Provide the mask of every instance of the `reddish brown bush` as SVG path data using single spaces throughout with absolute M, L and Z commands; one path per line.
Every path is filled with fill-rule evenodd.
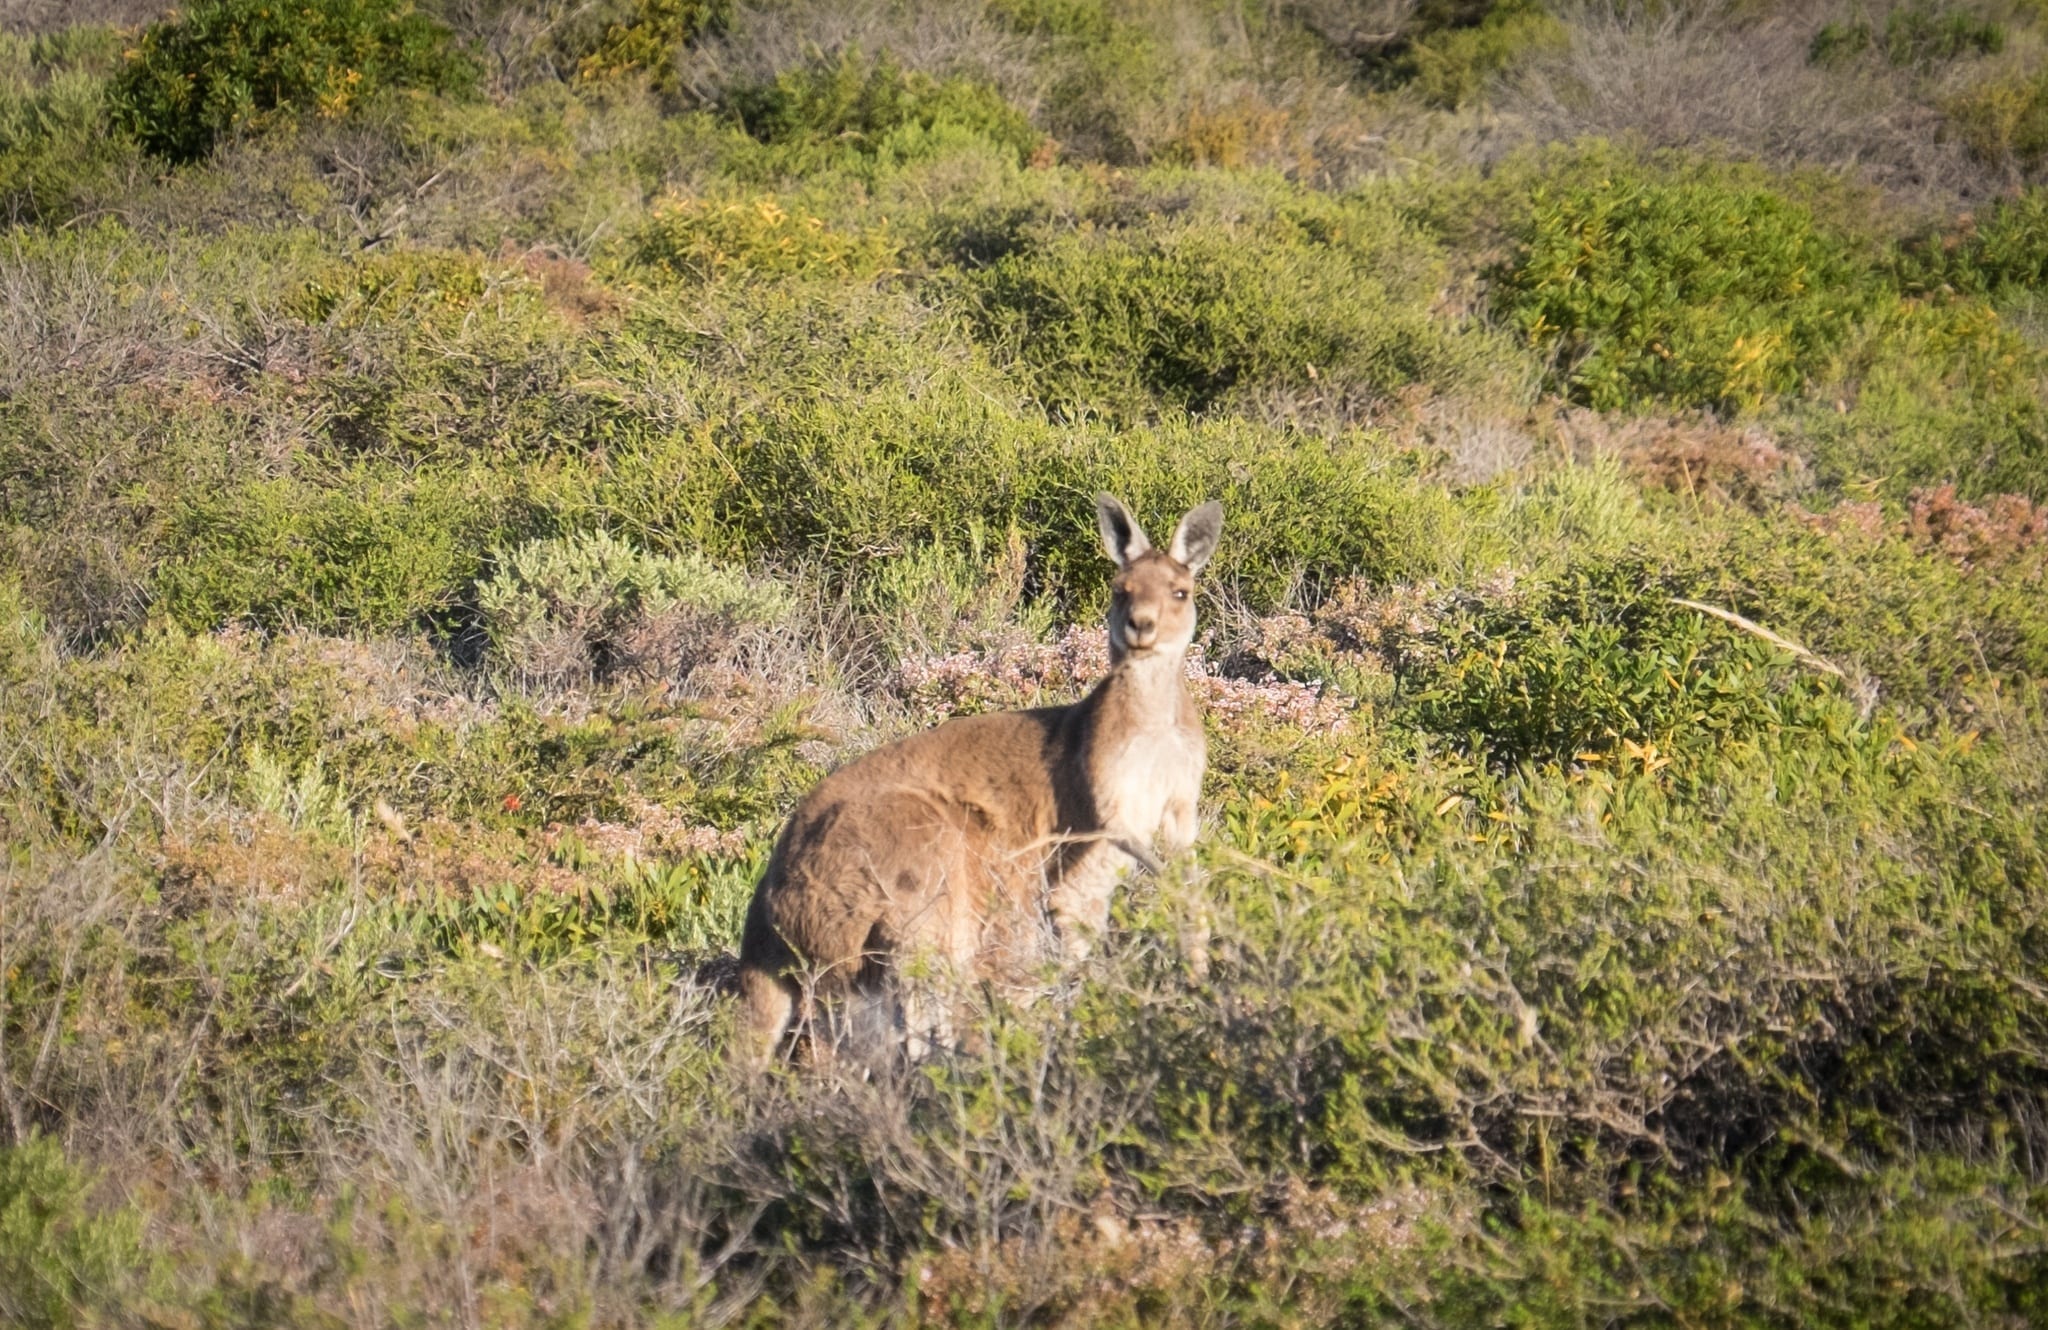
M 545 251 L 535 251 L 524 255 L 523 264 L 528 276 L 541 286 L 543 300 L 577 326 L 610 314 L 619 309 L 619 301 L 611 291 L 595 280 L 591 266 L 582 260 Z
M 2048 540 L 2048 506 L 2037 505 L 2021 494 L 1993 495 L 1982 508 L 1957 498 L 1953 483 L 1938 487 L 1915 490 L 1911 496 L 1905 534 L 1922 550 L 1937 551 L 1966 567 L 2004 564 Z
M 1881 502 L 1873 500 L 1864 502 L 1844 502 L 1817 514 L 1796 508 L 1793 514 L 1809 527 L 1830 536 L 1852 535 L 1868 542 L 1883 539 L 1890 531 Z
M 1768 431 L 1757 425 L 1724 423 L 1708 415 L 1669 417 L 1626 417 L 1576 409 L 1560 414 L 1553 427 L 1564 449 L 1581 460 L 1613 456 L 1644 482 L 1682 495 L 1735 501 L 1755 506 L 1797 488 L 1807 472 L 1803 460 L 1782 448 Z

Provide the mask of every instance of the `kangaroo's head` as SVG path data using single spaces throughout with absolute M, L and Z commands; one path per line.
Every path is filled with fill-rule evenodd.
M 1105 549 L 1120 569 L 1112 583 L 1112 602 L 1108 620 L 1109 646 L 1112 665 L 1129 658 L 1185 651 L 1195 632 L 1194 578 L 1212 556 L 1221 530 L 1222 507 L 1214 500 L 1191 510 L 1182 518 L 1166 551 L 1157 550 L 1125 506 L 1107 493 L 1097 495 L 1098 526 Z

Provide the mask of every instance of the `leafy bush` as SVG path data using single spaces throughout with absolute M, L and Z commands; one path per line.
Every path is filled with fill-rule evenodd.
M 1809 48 L 1809 57 L 1815 64 L 1842 64 L 1874 50 L 1893 66 L 1924 66 L 1951 61 L 1965 54 L 1992 55 L 2004 50 L 2006 38 L 2004 26 L 1953 6 L 1936 4 L 1934 0 L 1917 0 L 1887 13 L 1881 34 L 1866 16 L 1827 23 L 1816 32 Z
M 1041 140 L 1027 118 L 989 84 L 955 76 L 941 80 L 899 67 L 885 52 L 871 60 L 855 47 L 782 72 L 770 83 L 735 89 L 728 102 L 749 135 L 778 150 L 764 160 L 778 170 L 815 169 L 837 162 L 868 160 L 903 161 L 925 156 L 951 138 L 967 137 L 994 144 L 1024 161 Z
M 1629 1201 L 1572 1207 L 1533 1201 L 1513 1204 L 1425 1243 L 1398 1269 L 1347 1281 L 1358 1313 L 1435 1329 L 1499 1323 L 1562 1328 L 1604 1321 L 1617 1304 L 1650 1306 L 1676 1324 L 1844 1324 L 1898 1326 L 2009 1319 L 2022 1325 L 2040 1316 L 2041 1267 L 2032 1255 L 1998 1251 L 1996 1216 L 2032 1198 L 2001 1168 L 1982 1169 L 1966 1158 L 1938 1155 L 1840 1178 L 1816 1169 L 1796 1179 L 1805 1204 L 1790 1216 L 1776 1211 L 1768 1188 L 1720 1178 L 1706 1189 L 1691 1190 L 1661 1181 L 1628 1185 Z
M 1902 247 L 1899 263 L 1901 285 L 1910 292 L 1923 293 L 1948 290 L 1964 294 L 1998 297 L 2048 288 L 2048 189 L 2034 188 L 1994 203 L 1981 219 L 1967 213 L 1952 226 L 1918 236 Z
M 1823 232 L 1808 209 L 1743 179 L 1664 179 L 1623 169 L 1606 179 L 1538 187 L 1519 237 L 1519 251 L 1499 276 L 1493 299 L 1500 312 L 1552 358 L 1554 381 L 1573 399 L 1603 410 L 1651 399 L 1681 406 L 1752 409 L 1798 390 L 1842 342 L 1869 295 L 1846 247 Z
M 974 530 L 1020 532 L 1028 546 L 1033 586 L 1065 605 L 1098 605 L 1107 580 L 1099 543 L 1074 496 L 1111 488 L 1155 523 L 1211 497 L 1224 501 L 1233 537 L 1219 551 L 1212 576 L 1238 585 L 1253 602 L 1268 605 L 1305 580 L 1322 585 L 1349 568 L 1390 579 L 1433 575 L 1445 563 L 1451 498 L 1421 475 L 1427 459 L 1362 436 L 1333 440 L 1263 430 L 1226 418 L 1126 430 L 1097 425 L 1067 430 L 1007 415 L 971 385 L 948 383 L 913 398 L 885 395 L 849 403 L 826 398 L 758 411 L 688 438 L 654 438 L 621 453 L 599 499 L 627 527 L 688 532 L 722 557 L 773 553 L 817 559 L 837 584 L 884 578 L 883 562 Z
M 985 337 L 1024 365 L 1042 401 L 1073 417 L 1167 408 L 1201 412 L 1266 389 L 1324 390 L 1362 395 L 1387 394 L 1413 382 L 1452 387 L 1460 377 L 1462 349 L 1448 331 L 1428 318 L 1416 270 L 1428 271 L 1435 257 L 1431 242 L 1389 215 L 1308 209 L 1236 225 L 1197 221 L 1140 231 L 1065 232 L 1006 255 L 964 279 Z
M 1885 493 L 1902 500 L 1912 487 L 1953 482 L 1971 496 L 2013 491 L 2048 498 L 2048 416 L 2040 397 L 2041 353 L 1984 299 L 1932 299 L 1883 302 L 1844 350 L 1833 387 L 1804 418 L 1803 431 L 1818 474 L 1831 484 L 1881 478 Z
M 1999 77 L 1955 94 L 1943 107 L 1956 133 L 1979 161 L 2005 172 L 2010 177 L 2035 172 L 2048 157 L 2048 73 Z
M 1557 18 L 1543 10 L 1539 4 L 1520 0 L 1492 6 L 1482 21 L 1470 27 L 1445 27 L 1418 38 L 1395 64 L 1395 76 L 1416 91 L 1429 105 L 1453 109 L 1474 99 L 1490 79 L 1530 55 L 1562 48 L 1569 32 Z
M 1843 699 L 1811 696 L 1803 709 L 1819 725 L 1776 731 L 1769 716 L 1688 776 L 1627 748 L 1583 769 L 1479 773 L 1439 754 L 1411 765 L 1361 753 L 1298 789 L 1278 781 L 1228 814 L 1231 843 L 1259 848 L 1244 869 L 1215 865 L 1211 973 L 1191 981 L 1170 942 L 1137 963 L 1158 986 L 1125 977 L 1097 992 L 1095 1052 L 1114 1084 L 1156 1078 L 1153 1176 L 1187 1169 L 1224 1193 L 1292 1160 L 1381 1195 L 1439 1149 L 1457 1152 L 1452 1174 L 1532 1196 L 1557 1185 L 1592 1204 L 1626 1203 L 1643 1180 L 1714 1166 L 1799 1192 L 1813 1158 L 1910 1159 L 1909 1103 L 1928 1105 L 1931 1121 L 2011 1122 L 2003 1087 L 2048 1085 L 2048 1003 L 1983 976 L 1992 955 L 2023 966 L 2042 941 L 1993 923 L 1986 900 L 2029 910 L 2040 884 L 1946 823 L 1943 791 L 1960 780 L 1994 798 L 2000 845 L 2036 820 L 2002 792 L 2012 770 L 1979 734 L 1940 727 L 1916 740 L 1887 724 L 1860 727 Z M 1179 901 L 1132 908 L 1167 940 Z M 1691 702 L 1741 730 L 1740 700 Z M 1881 861 L 1867 853 L 1876 826 L 1897 838 Z M 1943 907 L 1954 889 L 1985 895 Z
M 46 37 L 35 41 L 0 32 L 0 215 L 23 220 L 68 220 L 85 201 L 107 187 L 130 147 L 107 130 L 105 110 L 106 69 L 118 62 L 117 34 L 109 29 L 75 29 L 65 41 Z
M 615 77 L 629 72 L 647 74 L 656 90 L 674 91 L 677 81 L 676 61 L 683 46 L 702 32 L 716 28 L 730 16 L 730 0 L 631 0 L 630 10 L 608 25 L 593 49 L 579 59 L 576 72 L 583 80 Z
M 307 322 L 354 328 L 378 321 L 441 324 L 461 320 L 487 290 L 487 272 L 472 255 L 435 251 L 405 251 L 394 253 L 373 253 L 354 263 L 334 264 L 307 281 L 291 312 Z
M 472 85 L 475 70 L 452 46 L 446 29 L 412 9 L 409 0 L 202 0 L 190 13 L 151 26 L 109 90 L 112 119 L 153 154 L 176 164 L 205 158 L 220 138 L 302 111 L 338 118 L 384 88 L 414 87 L 456 93 Z
M 2010 520 L 2005 532 L 1992 532 L 1990 548 L 1973 538 L 1969 513 L 1939 510 L 1938 492 L 1920 497 L 1918 531 L 1912 510 L 1873 501 L 1845 504 L 1808 517 L 1782 517 L 1769 525 L 1731 530 L 1702 552 L 1698 597 L 1765 622 L 1874 686 L 1877 695 L 1902 716 L 1933 715 L 1968 705 L 1965 697 L 1988 677 L 2015 683 L 2048 669 L 2048 616 L 2028 589 L 2024 561 L 2006 578 L 1921 552 L 1949 537 L 1962 537 L 1957 555 L 1977 555 L 1992 564 L 2013 558 L 2041 558 L 2038 543 L 2026 554 L 2031 513 L 2019 515 L 2025 504 L 2009 500 L 1992 508 Z
M 1894 66 L 1934 66 L 1962 55 L 1996 55 L 2005 48 L 2005 26 L 1949 4 L 1935 4 L 1935 0 L 1917 0 L 1886 13 L 1882 34 L 1863 16 L 1827 23 L 1812 38 L 1807 57 L 1817 64 L 1840 64 L 1875 50 Z
M 403 468 L 360 465 L 320 483 L 289 479 L 253 481 L 216 491 L 181 496 L 169 524 L 168 555 L 152 579 L 156 605 L 174 621 L 201 632 L 239 621 L 385 631 L 423 626 L 452 610 L 482 565 L 485 550 L 518 534 L 533 518 L 515 476 L 461 469 L 409 473 Z
M 498 655 L 527 678 L 556 684 L 617 675 L 666 680 L 685 675 L 726 646 L 738 626 L 775 621 L 791 607 L 783 587 L 749 578 L 744 572 L 712 563 L 694 552 L 658 556 L 601 531 L 536 541 L 496 556 L 496 569 L 476 587 L 476 600 L 484 630 Z
M 1143 15 L 1108 0 L 992 0 L 990 10 L 1018 31 L 1040 41 L 1054 57 L 1039 117 L 1063 149 L 1101 160 L 1128 164 L 1145 158 L 1143 125 L 1151 106 L 1168 95 L 1176 77 L 1176 54 L 1142 19 Z
M 1826 732 L 1844 725 L 1843 706 L 1828 687 L 1801 673 L 1788 653 L 1674 601 L 1683 584 L 1632 559 L 1575 568 L 1556 580 L 1451 612 L 1436 626 L 1409 681 L 1418 718 L 1426 726 L 1468 740 L 1497 764 L 1605 762 L 1649 772 L 1679 762 L 1679 774 L 1696 777 L 1731 744 L 1810 729 Z
M 115 1308 L 143 1262 L 139 1216 L 130 1211 L 99 1212 L 89 1199 L 91 1181 L 67 1161 L 54 1138 L 33 1134 L 25 1142 L 0 1150 L 0 1318 L 25 1330 L 56 1330 L 93 1323 L 93 1310 Z
M 821 218 L 790 212 L 770 194 L 743 200 L 721 201 L 681 198 L 659 203 L 626 242 L 625 251 L 631 263 L 702 283 L 728 276 L 824 275 L 837 277 L 870 276 L 893 261 L 897 248 L 884 226 L 851 235 L 831 228 Z

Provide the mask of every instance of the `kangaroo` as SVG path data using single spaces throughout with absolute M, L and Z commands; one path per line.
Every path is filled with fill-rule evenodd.
M 756 1061 L 770 1060 L 814 995 L 877 997 L 915 956 L 929 957 L 969 984 L 1020 977 L 1049 953 L 1082 958 L 1105 928 L 1116 879 L 1128 862 L 1158 872 L 1154 844 L 1172 856 L 1192 845 L 1207 751 L 1200 715 L 1184 681 L 1185 655 L 1195 633 L 1194 579 L 1213 554 L 1223 522 L 1221 504 L 1208 502 L 1183 516 L 1166 551 L 1157 550 L 1121 501 L 1100 493 L 1096 519 L 1106 553 L 1118 566 L 1107 623 L 1110 670 L 1083 699 L 1070 705 L 958 718 L 866 754 L 825 778 L 798 806 L 784 827 L 749 906 L 739 955 L 743 1038 Z M 888 1021 L 911 1040 L 944 1038 L 948 1019 L 920 1012 L 914 992 L 889 1011 Z

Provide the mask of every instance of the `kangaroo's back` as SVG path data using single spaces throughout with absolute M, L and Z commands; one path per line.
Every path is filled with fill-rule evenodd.
M 1103 927 L 1116 873 L 1129 860 L 1157 864 L 1149 847 L 1156 836 L 1175 852 L 1191 841 L 1204 755 L 1198 718 L 1183 683 L 1185 651 L 1193 633 L 1192 577 L 1213 548 L 1221 510 L 1210 504 L 1184 518 L 1170 553 L 1155 551 L 1121 505 L 1102 495 L 1098 511 L 1106 545 L 1120 564 L 1110 618 L 1112 669 L 1088 696 L 1072 705 L 961 718 L 879 748 L 831 774 L 802 800 L 784 827 L 750 905 L 740 948 L 743 1020 L 756 1055 L 770 1054 L 810 998 L 881 989 L 912 955 L 926 956 L 962 980 L 1000 980 L 1030 971 L 1051 954 L 1079 951 Z

